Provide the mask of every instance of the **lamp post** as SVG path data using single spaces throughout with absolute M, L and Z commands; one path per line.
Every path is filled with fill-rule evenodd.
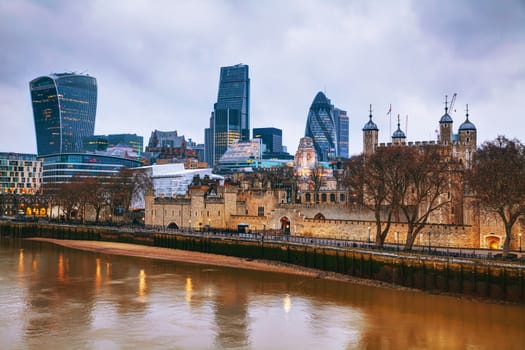
M 162 198 L 162 227 L 164 231 L 165 228 L 165 205 L 164 198 Z
M 191 218 L 189 221 L 189 226 L 188 227 L 190 228 L 188 228 L 191 233 Z
M 371 228 L 372 227 L 368 226 L 368 243 L 371 243 Z
M 522 235 L 521 231 L 518 235 L 519 239 L 519 252 L 522 252 Z
M 431 248 L 431 233 L 432 232 L 428 231 L 428 250 L 430 254 Z

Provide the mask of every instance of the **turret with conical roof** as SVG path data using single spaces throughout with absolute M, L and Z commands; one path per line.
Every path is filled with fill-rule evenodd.
M 376 124 L 372 120 L 372 105 L 370 104 L 369 116 L 369 120 L 364 126 L 362 130 L 363 132 L 363 151 L 365 155 L 370 155 L 374 153 L 376 148 L 378 144 L 378 134 L 379 130 Z
M 470 167 L 472 159 L 472 157 L 476 150 L 477 146 L 477 130 L 475 126 L 469 119 L 469 109 L 467 103 L 466 108 L 466 120 L 460 126 L 458 130 L 458 142 L 457 149 L 458 155 L 462 160 L 466 167 Z
M 398 117 L 397 130 L 393 133 L 392 138 L 392 143 L 395 144 L 402 144 L 405 142 L 406 138 L 406 137 L 405 133 L 401 130 L 400 125 L 400 118 L 399 113 L 397 117 Z
M 453 120 L 449 114 L 448 113 L 448 103 L 447 96 L 445 96 L 445 113 L 441 118 L 439 123 L 440 125 L 440 129 L 439 142 L 442 144 L 447 145 L 451 143 L 452 139 L 452 132 Z

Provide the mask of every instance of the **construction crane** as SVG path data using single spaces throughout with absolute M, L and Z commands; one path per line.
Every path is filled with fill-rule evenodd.
M 454 104 L 456 99 L 457 93 L 454 93 L 450 103 L 449 109 L 451 112 L 452 114 Z

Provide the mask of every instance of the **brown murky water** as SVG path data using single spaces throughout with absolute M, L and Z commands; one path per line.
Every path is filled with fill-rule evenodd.
M 404 292 L 289 275 L 107 255 L 69 249 L 42 242 L 2 240 L 0 246 L 0 349 L 521 349 L 525 348 L 525 306 L 501 305 L 414 292 Z

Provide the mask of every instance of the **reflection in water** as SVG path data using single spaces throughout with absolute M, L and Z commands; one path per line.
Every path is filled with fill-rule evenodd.
M 289 313 L 291 309 L 292 305 L 290 295 L 288 294 L 286 294 L 283 300 L 283 306 L 285 313 Z
M 185 299 L 187 303 L 190 303 L 191 301 L 193 288 L 192 283 L 192 281 L 190 277 L 187 277 L 186 279 L 185 290 L 186 294 L 185 295 Z
M 18 271 L 19 273 L 23 273 L 24 271 L 24 249 L 19 249 L 18 267 Z
M 144 297 L 145 296 L 146 286 L 146 275 L 144 269 L 141 269 L 139 275 L 139 285 L 138 294 L 140 297 Z
M 65 278 L 64 265 L 63 255 L 61 253 L 58 258 L 58 272 L 57 277 L 58 275 L 58 281 L 63 282 L 64 282 Z
M 267 349 L 271 348 L 382 349 L 487 349 L 492 348 L 521 349 L 525 341 L 525 307 L 484 303 L 416 292 L 403 292 L 289 275 L 195 265 L 108 255 L 72 250 L 38 242 L 25 241 L 16 243 L 2 239 L 0 243 L 0 347 L 8 349 L 29 348 L 112 348 Z M 23 272 L 32 266 L 32 273 Z
M 100 263 L 100 258 L 96 258 L 95 261 L 96 261 L 95 278 L 95 289 L 97 290 L 99 289 L 102 282 L 101 269 Z

